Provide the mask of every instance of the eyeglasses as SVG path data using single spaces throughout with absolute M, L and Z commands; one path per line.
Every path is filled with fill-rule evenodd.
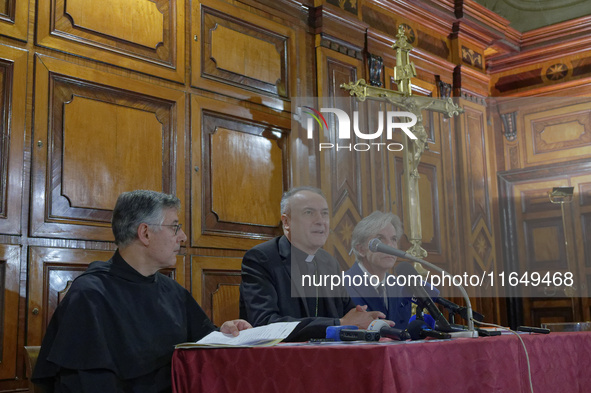
M 177 235 L 178 231 L 182 228 L 182 224 L 154 224 L 146 223 L 147 225 L 162 226 L 173 227 L 174 229 L 174 235 Z

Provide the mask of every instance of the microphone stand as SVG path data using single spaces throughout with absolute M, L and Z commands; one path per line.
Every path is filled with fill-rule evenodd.
M 478 332 L 474 329 L 473 313 L 471 303 L 468 295 L 466 291 L 463 286 L 459 285 L 456 287 L 458 287 L 463 297 L 466 302 L 466 306 L 468 319 L 468 330 L 470 333 L 470 337 L 478 337 Z M 401 252 L 403 253 L 402 257 L 429 267 L 439 272 L 444 275 L 452 278 L 452 284 L 453 282 L 453 277 L 449 273 L 437 266 L 422 259 L 413 256 L 405 252 Z

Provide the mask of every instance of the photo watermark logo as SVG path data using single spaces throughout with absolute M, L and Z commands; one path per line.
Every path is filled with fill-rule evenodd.
M 369 133 L 361 132 L 359 124 L 359 111 L 353 111 L 353 122 L 351 122 L 350 117 L 344 110 L 336 108 L 320 108 L 320 111 L 308 106 L 301 106 L 301 113 L 308 115 L 306 126 L 308 139 L 312 139 L 314 131 L 314 121 L 317 123 L 320 131 L 328 130 L 328 123 L 322 113 L 332 113 L 336 117 L 338 125 L 338 143 L 333 143 L 323 142 L 319 143 L 319 151 L 333 149 L 337 150 L 362 151 L 368 151 L 374 149 L 378 151 L 384 148 L 390 151 L 400 151 L 405 148 L 401 143 L 393 142 L 378 142 L 382 137 L 385 128 L 387 141 L 392 140 L 394 131 L 399 128 L 405 135 L 412 140 L 418 139 L 410 129 L 417 123 L 417 116 L 411 112 L 387 111 L 384 116 L 384 111 L 378 111 L 377 115 L 378 123 L 377 131 Z M 351 123 L 353 124 L 353 131 L 356 137 L 368 142 L 352 143 Z M 403 119 L 411 119 L 408 121 L 400 121 Z

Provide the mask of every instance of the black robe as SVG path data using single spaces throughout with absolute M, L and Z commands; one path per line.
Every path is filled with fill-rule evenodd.
M 34 382 L 43 384 L 52 392 L 134 392 L 151 393 L 171 391 L 170 366 L 175 344 L 190 341 L 197 341 L 216 328 L 186 289 L 170 278 L 160 273 L 145 277 L 134 269 L 116 252 L 109 262 L 92 262 L 84 273 L 74 280 L 67 294 L 56 310 L 46 331 L 37 363 L 32 378 Z

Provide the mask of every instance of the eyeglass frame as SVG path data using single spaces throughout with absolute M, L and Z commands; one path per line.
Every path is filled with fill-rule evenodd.
M 162 226 L 175 227 L 174 233 L 175 237 L 178 233 L 178 231 L 182 229 L 182 225 L 181 223 L 175 224 L 158 224 L 146 223 L 147 225 Z

